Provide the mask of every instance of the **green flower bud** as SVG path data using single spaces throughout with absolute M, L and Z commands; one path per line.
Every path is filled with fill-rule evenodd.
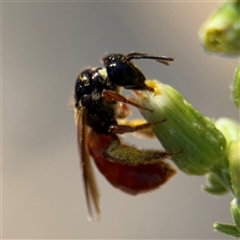
M 227 149 L 229 152 L 230 145 L 231 147 L 232 142 L 237 141 L 240 139 L 240 127 L 238 123 L 234 120 L 228 118 L 222 117 L 224 118 L 219 118 L 219 119 L 215 121 L 215 126 L 224 136 L 226 140 L 227 145 Z
M 156 80 L 149 80 L 145 83 L 150 87 L 154 89 L 154 93 L 149 91 L 141 91 L 138 98 L 139 104 L 149 109 L 153 109 L 153 113 L 142 109 L 141 113 L 146 120 L 153 123 L 166 119 L 165 122 L 153 125 L 152 130 L 160 141 L 165 149 L 169 152 L 178 153 L 171 158 L 177 166 L 185 173 L 193 175 L 202 175 L 210 171 L 213 164 L 221 160 L 226 156 L 225 151 L 226 142 L 224 137 L 219 130 L 218 131 L 210 119 L 206 118 L 189 104 L 183 97 L 183 96 L 170 86 L 163 84 Z
M 213 228 L 214 226 L 214 229 L 224 234 L 230 235 L 231 236 L 235 238 L 239 238 L 240 237 L 240 233 L 236 227 L 236 226 L 226 224 L 218 223 L 214 223 Z
M 240 107 L 240 64 L 239 64 L 235 71 L 234 82 L 232 88 L 231 98 L 232 100 L 239 109 Z M 240 42 L 240 39 L 239 40 Z
M 212 14 L 199 30 L 199 38 L 200 42 L 205 48 L 207 50 L 211 52 L 222 53 L 228 55 L 240 55 L 240 40 L 239 42 L 240 36 L 240 0 L 234 1 L 229 1 L 223 4 L 217 11 Z
M 234 194 L 240 204 L 240 141 L 236 142 L 233 142 L 230 148 L 229 154 L 228 159 L 229 157 L 229 165 L 231 180 L 232 186 L 234 193 Z
M 236 157 L 239 153 L 233 148 L 233 143 L 235 146 L 235 144 L 240 138 L 240 128 L 239 124 L 235 121 L 231 119 L 227 118 L 219 118 L 215 123 L 216 128 L 223 134 L 226 140 L 227 145 L 226 146 L 226 151 L 228 155 L 223 161 L 219 161 L 215 165 L 213 169 L 215 175 L 217 172 L 217 178 L 220 178 L 222 184 L 229 190 L 233 193 L 234 193 L 232 182 L 231 169 L 229 171 L 229 160 Z M 234 174 L 238 176 L 238 172 Z M 236 169 L 237 165 L 233 168 Z M 236 162 L 233 159 L 234 163 Z
M 230 209 L 231 211 L 232 217 L 236 225 L 236 227 L 240 234 L 240 203 L 236 198 L 234 199 L 233 199 L 230 205 Z
M 227 146 L 226 144 L 226 149 L 228 154 L 232 143 L 239 140 L 240 138 L 240 127 L 238 123 L 234 120 L 227 118 L 223 117 L 225 118 L 219 118 L 219 119 L 215 121 L 215 126 L 224 136 L 226 140 Z M 220 168 L 229 168 L 229 162 L 228 158 L 225 158 L 223 162 L 218 164 Z

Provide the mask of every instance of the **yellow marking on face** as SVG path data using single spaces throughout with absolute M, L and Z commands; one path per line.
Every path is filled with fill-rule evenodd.
M 104 80 L 106 80 L 107 76 L 107 73 L 105 68 L 101 69 L 98 70 L 98 71 L 100 75 L 101 75 Z

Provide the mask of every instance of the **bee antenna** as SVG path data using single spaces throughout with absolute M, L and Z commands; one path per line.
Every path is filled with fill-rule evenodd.
M 147 59 L 156 60 L 154 61 L 159 62 L 165 65 L 169 65 L 169 62 L 171 62 L 175 60 L 171 57 L 163 56 L 150 55 L 150 54 L 135 52 L 133 52 L 127 55 L 126 56 L 126 60 L 128 61 L 134 59 Z

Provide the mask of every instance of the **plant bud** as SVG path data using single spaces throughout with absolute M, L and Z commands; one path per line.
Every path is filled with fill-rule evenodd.
M 240 0 L 236 0 L 234 1 L 228 1 L 225 3 L 210 16 L 200 29 L 198 34 L 199 36 L 199 40 L 206 50 L 217 53 L 222 53 L 228 55 L 240 55 L 240 40 L 239 42 L 240 36 Z
M 153 131 L 165 149 L 169 152 L 178 153 L 172 157 L 173 162 L 178 166 L 178 168 L 187 174 L 194 175 L 202 175 L 210 171 L 212 166 L 218 161 L 222 161 L 226 156 L 225 148 L 226 146 L 226 140 L 220 131 L 215 127 L 213 122 L 208 118 L 205 117 L 200 113 L 189 103 L 183 98 L 183 96 L 170 86 L 163 84 L 156 80 L 147 80 L 145 84 L 155 90 L 154 92 L 148 91 L 144 91 L 138 92 L 139 99 L 138 97 L 139 104 L 149 109 L 153 109 L 153 112 L 143 110 L 139 110 L 146 120 L 151 123 L 158 122 L 166 118 L 166 121 L 160 124 L 154 124 L 152 128 Z

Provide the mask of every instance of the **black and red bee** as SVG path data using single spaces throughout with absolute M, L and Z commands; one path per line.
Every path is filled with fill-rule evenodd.
M 76 81 L 75 86 L 74 100 L 75 106 L 75 120 L 77 127 L 78 146 L 80 154 L 80 160 L 82 171 L 86 199 L 89 216 L 92 217 L 95 215 L 100 216 L 99 199 L 99 192 L 90 159 L 90 154 L 93 159 L 98 169 L 113 186 L 127 193 L 134 195 L 152 190 L 157 188 L 168 180 L 171 176 L 175 174 L 175 171 L 164 159 L 174 154 L 157 150 L 149 150 L 139 149 L 133 146 L 122 143 L 118 135 L 137 131 L 149 128 L 156 123 L 145 123 L 133 126 L 117 123 L 121 119 L 126 118 L 129 113 L 128 104 L 149 111 L 151 111 L 140 106 L 133 101 L 124 97 L 120 93 L 121 86 L 126 89 L 152 91 L 145 83 L 146 78 L 140 69 L 137 68 L 131 60 L 134 59 L 151 59 L 167 65 L 174 59 L 170 57 L 160 56 L 155 56 L 147 54 L 134 52 L 127 55 L 117 54 L 110 54 L 103 57 L 102 60 L 105 68 L 87 68 L 81 72 Z M 165 121 L 163 118 L 159 123 Z

